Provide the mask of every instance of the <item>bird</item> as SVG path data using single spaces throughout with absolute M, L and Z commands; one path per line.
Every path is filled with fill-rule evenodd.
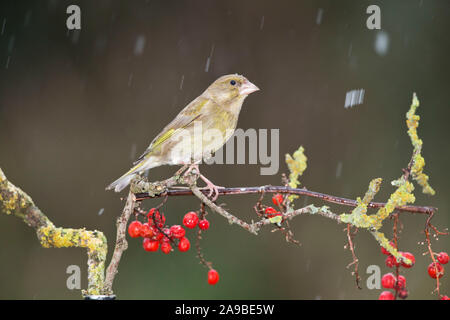
M 215 193 L 213 200 L 217 199 L 218 193 L 217 187 L 199 172 L 198 167 L 202 160 L 209 159 L 218 150 L 222 147 L 233 134 L 236 128 L 240 111 L 245 99 L 252 93 L 261 90 L 245 77 L 237 74 L 229 74 L 220 77 L 216 80 L 199 96 L 191 102 L 156 136 L 142 155 L 133 163 L 133 167 L 119 178 L 106 187 L 106 190 L 113 190 L 119 192 L 126 188 L 136 176 L 150 169 L 164 165 L 180 165 L 189 166 L 188 172 L 197 169 L 199 176 L 206 184 L 210 192 L 208 196 Z

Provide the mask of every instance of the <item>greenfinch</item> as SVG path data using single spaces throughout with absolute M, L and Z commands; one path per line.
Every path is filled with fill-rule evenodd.
M 157 135 L 143 154 L 133 163 L 133 167 L 118 179 L 109 185 L 106 189 L 119 192 L 127 186 L 135 176 L 149 169 L 163 165 L 193 165 L 197 167 L 202 160 L 210 158 L 212 154 L 221 148 L 233 134 L 236 128 L 239 114 L 245 98 L 250 94 L 260 89 L 243 76 L 236 74 L 222 76 L 215 81 L 199 96 L 190 103 Z M 209 187 L 214 187 L 211 182 L 202 176 Z

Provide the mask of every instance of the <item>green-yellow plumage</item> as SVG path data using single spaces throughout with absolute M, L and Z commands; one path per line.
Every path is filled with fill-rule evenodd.
M 235 131 L 242 103 L 249 94 L 259 89 L 244 77 L 240 75 L 235 74 L 222 76 L 211 84 L 203 93 L 184 108 L 161 132 L 152 142 L 147 149 L 138 159 L 130 170 L 121 177 L 109 185 L 106 189 L 113 189 L 118 193 L 127 186 L 136 174 L 161 165 L 181 165 L 193 163 L 197 163 L 203 159 L 210 157 L 213 153 L 222 147 Z

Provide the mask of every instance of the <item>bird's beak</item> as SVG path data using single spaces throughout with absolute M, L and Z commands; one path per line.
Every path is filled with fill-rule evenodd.
M 240 86 L 239 91 L 241 95 L 248 95 L 252 93 L 260 90 L 259 88 L 249 81 L 247 80 Z

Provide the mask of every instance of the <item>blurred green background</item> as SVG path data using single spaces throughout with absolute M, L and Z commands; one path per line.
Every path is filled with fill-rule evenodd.
M 260 176 L 260 165 L 202 165 L 202 172 L 218 185 L 228 186 L 280 185 L 280 174 L 286 172 L 283 155 L 304 145 L 309 167 L 301 180 L 308 189 L 350 198 L 363 195 L 371 178 L 383 177 L 384 183 L 376 201 L 385 201 L 393 189 L 388 182 L 397 178 L 410 159 L 412 147 L 406 133 L 405 116 L 415 90 L 421 102 L 419 136 L 423 139 L 426 170 L 437 193 L 435 197 L 423 196 L 417 187 L 417 204 L 440 207 L 432 222 L 442 229 L 450 225 L 448 196 L 450 181 L 448 170 L 449 156 L 449 23 L 450 3 L 445 1 L 76 1 L 8 1 L 0 3 L 0 166 L 11 181 L 25 190 L 56 225 L 101 230 L 106 234 L 111 249 L 115 238 L 115 221 L 124 204 L 120 195 L 104 190 L 105 186 L 122 174 L 155 136 L 179 111 L 219 76 L 230 73 L 244 74 L 262 90 L 246 100 L 238 123 L 239 128 L 280 128 L 280 173 L 273 176 Z M 366 289 L 366 267 L 379 264 L 383 273 L 388 272 L 376 241 L 366 232 L 360 230 L 355 239 L 363 285 L 362 291 L 357 289 L 347 264 L 351 262 L 343 226 L 318 216 L 299 217 L 290 224 L 302 247 L 286 243 L 281 234 L 264 229 L 258 237 L 229 224 L 220 216 L 210 213 L 211 228 L 205 235 L 202 245 L 206 256 L 221 274 L 219 285 L 209 286 L 206 280 L 207 269 L 200 265 L 193 249 L 186 253 L 146 253 L 138 239 L 131 239 L 121 262 L 114 291 L 122 299 L 376 299 L 381 291 Z M 0 215 L 0 299 L 80 299 L 80 291 L 66 289 L 66 267 L 79 264 L 82 271 L 82 289 L 87 286 L 85 249 L 45 249 L 40 247 L 34 231 L 14 217 Z M 416 266 L 404 272 L 411 299 L 430 299 L 435 283 L 427 274 L 428 256 L 423 256 L 424 216 L 403 214 L 401 218 L 402 226 L 400 249 L 416 254 Z M 179 224 L 186 211 L 198 209 L 198 202 L 190 197 L 170 198 L 164 210 L 169 224 Z M 249 221 L 254 218 L 253 206 L 258 196 L 221 197 L 233 213 Z M 81 32 L 66 29 L 66 7 L 75 3 L 81 7 Z M 373 3 L 381 6 L 381 30 L 368 30 L 366 8 Z M 344 109 L 346 91 L 365 89 L 364 104 Z M 174 172 L 175 167 L 161 167 L 149 172 L 152 179 L 162 179 Z M 434 242 L 434 251 L 449 250 L 449 238 L 443 237 Z M 449 294 L 448 274 L 443 277 L 442 292 Z M 314 202 L 301 197 L 297 202 L 298 207 Z M 160 200 L 147 200 L 143 207 L 154 207 Z M 376 50 L 377 38 L 385 47 L 385 51 Z M 338 214 L 349 208 L 331 206 Z M 391 221 L 384 230 L 391 235 Z

